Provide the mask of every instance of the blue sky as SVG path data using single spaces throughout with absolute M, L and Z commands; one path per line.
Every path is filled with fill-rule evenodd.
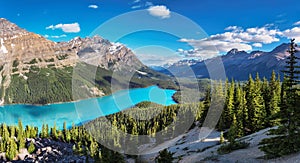
M 145 62 L 152 57 L 157 57 L 157 65 L 162 61 L 175 61 L 184 58 L 205 58 L 224 53 L 232 48 L 249 51 L 254 50 L 270 50 L 283 42 L 287 42 L 290 37 L 295 37 L 300 43 L 300 1 L 296 0 L 275 0 L 271 1 L 267 0 L 256 1 L 250 0 L 154 0 L 78 0 L 74 1 L 60 0 L 43 1 L 39 0 L 0 0 L 0 17 L 6 18 L 21 27 L 44 36 L 53 41 L 67 41 L 77 36 L 84 37 L 98 34 L 114 42 L 118 41 L 126 45 L 136 52 L 139 57 Z M 119 30 L 122 30 L 131 24 L 138 26 L 149 20 L 155 19 L 158 25 L 160 20 L 170 24 L 167 31 L 163 32 L 147 30 L 139 31 L 125 35 L 117 40 L 112 36 Z M 148 17 L 139 17 L 132 16 L 123 24 L 110 30 L 104 30 L 105 32 L 94 30 L 104 23 L 119 15 L 130 12 L 142 10 L 150 16 Z M 190 24 L 181 23 L 176 13 L 181 15 L 192 21 L 204 30 L 197 31 L 189 30 L 185 26 L 191 26 Z M 168 33 L 168 30 L 174 30 L 176 33 L 181 32 L 178 36 Z M 171 25 L 168 21 L 173 22 L 178 20 L 177 25 L 176 23 Z

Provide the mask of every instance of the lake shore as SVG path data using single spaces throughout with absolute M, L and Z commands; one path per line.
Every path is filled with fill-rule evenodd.
M 20 105 L 37 106 L 45 106 L 55 104 L 72 103 L 78 102 L 82 100 L 86 100 L 91 99 L 104 97 L 112 95 L 114 93 L 121 91 L 130 90 L 128 89 L 132 90 L 135 89 L 146 88 L 156 86 L 160 88 L 161 89 L 169 90 L 173 90 L 176 91 L 174 94 L 179 91 L 178 89 L 173 89 L 165 88 L 161 86 L 159 84 L 155 85 L 152 85 L 144 87 L 135 88 L 123 89 L 116 90 L 115 92 L 108 94 L 107 94 L 103 96 L 96 96 L 88 98 L 84 98 L 76 100 L 64 101 L 50 103 L 40 104 L 24 103 L 15 103 L 5 104 L 4 98 L 3 101 L 0 101 L 0 108 L 1 106 L 16 105 Z M 178 103 L 180 103 L 176 99 L 172 97 L 175 102 Z

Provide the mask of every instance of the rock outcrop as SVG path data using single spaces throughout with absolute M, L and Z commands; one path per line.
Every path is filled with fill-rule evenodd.
M 26 148 L 20 150 L 13 162 L 58 162 L 67 163 L 71 162 L 76 163 L 84 163 L 88 161 L 89 162 L 93 162 L 95 161 L 91 158 L 87 158 L 87 156 L 81 156 L 74 153 L 72 149 L 73 145 L 72 143 L 66 143 L 49 139 L 35 138 L 36 139 L 28 138 L 25 140 L 28 147 L 30 142 L 34 142 L 33 143 L 36 149 L 33 153 L 29 154 Z M 0 161 L 7 161 L 5 154 L 6 153 L 0 153 Z

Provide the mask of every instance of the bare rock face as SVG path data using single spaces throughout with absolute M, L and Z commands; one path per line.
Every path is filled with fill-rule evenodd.
M 74 49 L 78 55 L 81 61 L 110 70 L 117 71 L 134 71 L 143 67 L 145 67 L 136 57 L 132 51 L 123 45 L 119 43 L 112 43 L 98 36 L 93 37 L 81 39 L 83 38 L 78 37 L 68 42 L 69 49 Z
M 4 65 L 6 70 L 3 75 L 13 73 L 23 73 L 28 72 L 31 66 L 42 67 L 46 67 L 49 65 L 53 65 L 56 67 L 68 66 L 76 64 L 77 57 L 75 53 L 57 45 L 57 43 L 51 41 L 37 34 L 32 33 L 20 28 L 16 25 L 12 23 L 5 19 L 1 18 L 0 21 L 0 65 Z
M 5 65 L 6 69 L 14 70 L 12 71 L 7 70 L 5 74 L 11 74 L 9 73 L 20 74 L 26 72 L 29 70 L 31 66 L 36 66 L 40 68 L 49 66 L 49 64 L 58 68 L 64 66 L 73 66 L 76 62 L 81 61 L 110 70 L 128 70 L 132 68 L 138 68 L 145 67 L 136 57 L 130 49 L 119 43 L 112 43 L 98 36 L 90 38 L 84 38 L 77 37 L 68 42 L 61 42 L 59 43 L 53 42 L 37 34 L 32 33 L 20 28 L 16 25 L 3 18 L 0 18 L 0 65 Z

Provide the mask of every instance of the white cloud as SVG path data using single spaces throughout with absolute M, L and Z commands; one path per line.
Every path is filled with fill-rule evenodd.
M 213 56 L 223 52 L 227 52 L 232 49 L 235 48 L 239 49 L 240 50 L 248 51 L 252 50 L 252 46 L 247 44 L 248 43 L 237 42 L 233 42 L 222 40 L 218 40 L 209 38 L 205 38 L 205 39 L 198 40 L 188 39 L 182 39 L 178 41 L 183 42 L 185 42 L 189 44 L 194 47 L 197 51 L 198 52 L 194 54 L 197 56 L 200 56 L 204 58 L 212 57 Z
M 131 9 L 137 9 L 143 7 L 140 5 L 134 5 L 136 6 L 132 6 Z
M 97 9 L 99 7 L 96 5 L 89 5 L 88 8 Z
M 166 6 L 160 5 L 156 6 L 152 6 L 148 8 L 148 10 L 149 14 L 153 16 L 163 18 L 161 19 L 169 18 L 171 13 L 169 9 Z
M 240 26 L 238 31 L 235 29 L 230 32 L 226 33 L 227 38 L 231 40 L 233 39 L 240 42 L 248 42 L 246 43 L 252 42 L 268 44 L 279 41 L 279 38 L 276 37 L 282 33 L 277 29 L 270 29 L 270 27 L 265 26 L 263 27 L 259 27 L 249 28 L 245 30 L 243 30 Z
M 60 38 L 67 37 L 67 35 L 65 35 L 53 36 L 45 35 L 45 38 Z
M 55 36 L 44 35 L 45 38 L 57 38 L 55 39 L 66 37 L 68 36 L 64 34 L 63 35 Z
M 251 51 L 252 47 L 261 48 L 266 44 L 270 44 L 275 42 L 279 42 L 281 38 L 286 38 L 290 39 L 295 38 L 297 43 L 300 43 L 300 26 L 294 27 L 290 29 L 282 30 L 277 29 L 273 24 L 268 24 L 262 27 L 256 27 L 244 29 L 242 27 L 234 26 L 230 26 L 224 29 L 226 31 L 223 33 L 212 35 L 207 38 L 202 39 L 198 40 L 186 38 L 179 39 L 180 42 L 184 42 L 194 47 L 194 49 L 188 50 L 179 49 L 178 52 L 183 55 L 187 57 L 200 57 L 204 59 L 213 57 L 220 54 L 225 53 L 234 48 L 239 49 L 237 50 Z M 300 25 L 300 21 L 293 24 L 295 25 Z
M 63 24 L 51 25 L 47 27 L 46 28 L 46 29 L 50 29 L 54 30 L 56 29 L 60 29 L 65 32 L 68 33 L 76 33 L 80 32 L 80 27 L 78 23 L 76 22 L 77 23 L 67 24 Z
M 134 0 L 133 3 L 138 3 L 142 0 Z
M 242 28 L 237 26 L 230 26 L 224 29 L 227 31 L 233 31 L 242 30 Z
M 184 57 L 190 58 L 194 58 L 195 57 L 202 60 L 205 59 L 211 58 L 218 55 L 219 54 L 218 51 L 214 50 L 197 49 L 196 47 L 196 49 L 192 49 L 188 50 L 178 49 L 177 52 Z
M 300 41 L 300 27 L 295 27 L 291 29 L 288 29 L 282 32 L 282 34 L 283 36 L 288 38 L 290 39 L 295 38 L 295 40 L 298 44 Z
M 149 6 L 153 6 L 153 3 L 149 1 L 134 0 L 131 4 L 132 5 L 131 9 L 148 8 Z
M 58 36 L 51 36 L 51 38 L 60 38 L 67 37 L 67 35 L 63 35 L 65 34 Z
M 245 30 L 243 28 L 235 26 L 230 26 L 225 29 L 230 31 L 220 34 L 218 34 L 210 36 L 210 39 L 213 40 L 218 40 L 230 42 L 241 43 L 258 43 L 269 44 L 274 42 L 278 42 L 279 40 L 278 35 L 279 37 L 282 33 L 277 29 L 270 29 L 270 27 L 265 27 L 267 26 L 261 27 L 249 28 Z
M 293 25 L 297 26 L 300 25 L 300 21 L 298 21 L 293 24 Z
M 262 43 L 255 43 L 253 44 L 252 45 L 252 46 L 257 47 L 262 47 L 263 46 Z
M 175 56 L 177 55 L 170 56 L 166 56 L 154 54 L 137 54 L 138 58 L 145 64 L 149 66 L 156 66 L 161 65 L 172 64 L 177 62 L 183 59 L 183 57 L 181 56 Z
M 204 59 L 213 57 L 222 53 L 225 53 L 229 51 L 234 48 L 245 51 L 251 51 L 252 47 L 261 47 L 265 44 L 269 44 L 280 41 L 279 36 L 282 36 L 282 32 L 277 29 L 271 29 L 271 26 L 257 27 L 245 29 L 241 27 L 235 26 L 230 26 L 225 28 L 226 32 L 209 36 L 208 38 L 198 40 L 190 39 L 183 38 L 178 41 L 184 42 L 194 47 L 193 50 L 184 51 L 180 52 L 187 57 L 200 57 Z
M 152 6 L 153 6 L 153 3 L 148 1 L 145 3 L 145 7 Z

